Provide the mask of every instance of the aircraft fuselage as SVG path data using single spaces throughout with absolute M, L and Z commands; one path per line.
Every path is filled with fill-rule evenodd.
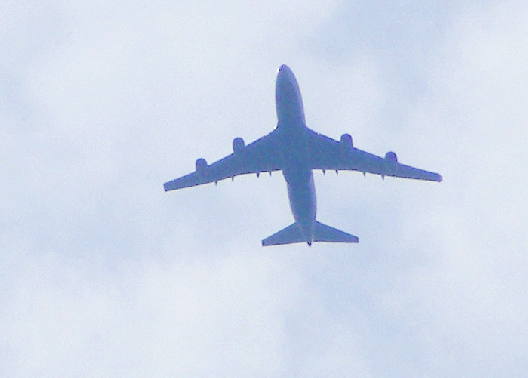
M 276 101 L 278 124 L 282 139 L 282 153 L 285 159 L 286 165 L 282 171 L 288 188 L 288 195 L 292 214 L 304 238 L 309 245 L 313 243 L 316 218 L 316 194 L 312 170 L 307 165 L 307 155 L 308 151 L 304 142 L 305 134 L 307 130 L 302 99 L 297 81 L 291 70 L 286 65 L 282 65 L 279 69 L 276 82 Z

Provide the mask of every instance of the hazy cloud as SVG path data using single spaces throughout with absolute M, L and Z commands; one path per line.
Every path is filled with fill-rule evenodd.
M 125 4 L 4 2 L 0 14 L 0 161 L 3 179 L 0 188 L 0 333 L 0 373 L 5 376 L 168 376 L 439 376 L 521 376 L 527 369 L 527 299 L 524 288 L 527 278 L 526 197 L 527 95 L 526 10 L 516 2 L 467 5 L 366 4 L 278 2 L 259 4 L 201 2 L 173 4 L 136 2 Z M 309 126 L 332 137 L 350 131 L 356 146 L 380 155 L 395 149 L 400 161 L 442 173 L 444 181 L 439 185 L 350 174 L 316 174 L 320 220 L 361 237 L 358 246 L 322 245 L 261 249 L 260 240 L 292 222 L 282 175 L 246 177 L 166 195 L 161 183 L 191 171 L 198 156 L 213 161 L 230 152 L 232 138 L 242 136 L 248 143 L 275 127 L 274 80 L 278 65 L 288 63 L 299 79 Z

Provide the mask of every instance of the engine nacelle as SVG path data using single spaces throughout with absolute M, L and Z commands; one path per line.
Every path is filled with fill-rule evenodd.
M 351 135 L 349 134 L 342 134 L 340 138 L 340 142 L 341 148 L 345 150 L 349 150 L 353 149 L 353 139 Z
M 386 153 L 385 158 L 388 162 L 389 161 L 397 163 L 398 161 L 396 153 L 392 151 L 390 151 Z
M 233 140 L 233 149 L 234 153 L 240 152 L 241 150 L 245 148 L 245 143 L 243 139 L 239 137 Z
M 196 160 L 196 172 L 200 175 L 204 175 L 208 165 L 205 159 L 201 158 L 200 158 Z

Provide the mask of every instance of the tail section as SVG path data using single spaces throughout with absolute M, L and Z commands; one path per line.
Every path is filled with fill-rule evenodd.
M 314 240 L 314 242 L 329 242 L 352 243 L 358 243 L 359 241 L 358 237 L 339 230 L 335 228 L 328 226 L 316 221 Z
M 352 243 L 358 243 L 359 241 L 358 237 L 339 230 L 316 221 L 313 240 L 315 242 L 329 242 Z M 306 241 L 302 234 L 299 226 L 295 222 L 293 224 L 261 241 L 263 246 L 280 245 L 303 242 L 307 242 Z M 308 242 L 309 246 L 312 243 Z
M 300 230 L 299 226 L 295 223 L 274 234 L 263 240 L 262 241 L 262 246 L 279 245 L 295 243 L 301 242 L 305 242 Z

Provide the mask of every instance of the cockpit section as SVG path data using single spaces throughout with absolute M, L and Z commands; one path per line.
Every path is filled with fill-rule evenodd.
M 306 123 L 304 115 L 303 104 L 302 99 L 297 81 L 293 73 L 289 67 L 283 64 L 278 71 L 276 82 L 276 96 L 277 116 L 280 122 L 284 120 L 300 120 L 304 124 Z

